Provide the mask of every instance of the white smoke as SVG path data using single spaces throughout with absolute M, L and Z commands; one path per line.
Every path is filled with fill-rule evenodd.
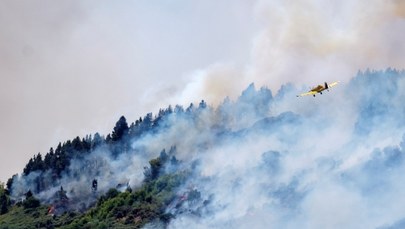
M 133 150 L 143 149 L 145 153 L 141 155 L 124 154 L 117 158 L 111 158 L 108 152 L 96 152 L 83 161 L 100 160 L 95 172 L 90 170 L 79 178 L 66 174 L 60 182 L 72 197 L 81 191 L 83 196 L 89 195 L 90 178 L 100 176 L 100 191 L 129 180 L 136 186 L 142 178 L 142 167 L 161 150 L 176 145 L 178 152 L 177 157 L 185 163 L 197 163 L 192 183 L 208 203 L 198 214 L 176 214 L 169 227 L 174 228 L 192 227 L 247 228 L 351 228 L 401 225 L 404 209 L 401 197 L 405 194 L 400 180 L 403 173 L 404 133 L 404 112 L 405 86 L 404 73 L 398 74 L 391 71 L 361 74 L 350 80 L 358 69 L 395 67 L 403 69 L 404 3 L 397 0 L 360 2 L 347 0 L 335 3 L 316 0 L 294 1 L 263 1 L 254 2 L 254 15 L 260 31 L 253 40 L 250 61 L 241 66 L 220 58 L 212 59 L 210 47 L 205 53 L 203 65 L 194 63 L 192 73 L 179 80 L 186 86 L 173 85 L 167 82 L 178 82 L 179 70 L 151 92 L 146 104 L 188 103 L 204 99 L 215 108 L 200 111 L 194 118 L 175 117 L 167 120 L 169 127 L 132 141 Z M 87 69 L 107 62 L 86 81 L 92 83 L 101 75 L 131 75 L 135 72 L 147 76 L 156 76 L 171 68 L 171 62 L 164 62 L 175 54 L 189 66 L 190 56 L 180 54 L 187 51 L 170 48 L 177 36 L 170 36 L 171 23 L 167 23 L 170 40 L 165 42 L 167 50 L 153 52 L 165 52 L 163 56 L 150 54 L 151 47 L 163 33 L 157 33 L 141 26 L 139 31 L 148 33 L 148 38 L 137 37 L 148 55 L 141 56 L 126 53 L 127 47 L 137 51 L 135 47 L 124 45 L 115 32 L 111 39 L 115 46 L 109 46 L 108 38 L 87 48 L 90 53 L 105 47 L 107 51 L 95 61 L 92 55 L 86 56 L 83 61 L 60 61 L 45 74 L 51 76 L 68 68 L 67 74 L 77 75 L 70 69 Z M 74 27 L 71 48 L 67 53 L 73 60 L 81 44 L 92 43 L 82 37 L 87 34 L 82 31 L 97 25 L 105 9 L 96 7 L 91 14 L 94 18 L 83 27 Z M 306 90 L 300 85 L 311 85 L 330 80 L 342 80 L 341 84 L 330 92 L 315 98 L 296 98 L 295 94 Z M 257 91 L 250 86 L 238 100 L 239 92 L 251 82 L 267 86 L 278 93 L 269 96 L 266 89 Z M 142 59 L 157 70 L 127 69 L 133 59 Z M 26 189 L 38 174 L 34 173 L 14 186 Z M 133 92 L 148 86 L 137 84 L 136 90 L 124 78 L 119 81 Z M 103 93 L 103 103 L 115 104 L 120 102 Z M 78 160 L 72 163 L 71 170 L 80 170 L 85 164 Z M 28 57 L 28 64 L 36 66 L 39 58 Z M 104 82 L 100 91 L 109 91 L 110 84 Z M 33 49 L 27 46 L 22 53 L 29 56 Z M 42 46 L 43 39 L 35 39 L 35 46 Z M 75 80 L 69 82 L 70 88 L 76 88 Z M 23 74 L 32 73 L 31 69 L 22 69 Z M 54 59 L 54 50 L 45 58 Z M 122 63 L 116 56 L 128 57 Z M 35 68 L 35 74 L 42 74 L 41 68 Z M 125 21 L 126 17 L 117 19 L 117 24 Z M 109 47 L 117 47 L 111 56 Z M 227 18 L 216 8 L 217 15 Z M 228 46 L 228 52 L 238 45 Z M 82 106 L 95 105 L 88 101 Z M 187 47 L 197 46 L 204 47 L 199 43 Z M 162 59 L 155 64 L 156 56 Z M 54 40 L 61 40 L 60 33 Z M 111 34 L 103 30 L 102 35 Z M 226 96 L 231 97 L 221 103 Z M 166 21 L 160 17 L 158 22 Z
M 254 9 L 252 15 L 255 19 L 251 26 L 256 28 L 254 37 L 251 42 L 250 60 L 242 66 L 235 66 L 226 62 L 216 62 L 190 76 L 189 82 L 179 94 L 184 101 L 188 98 L 198 99 L 205 98 L 215 104 L 227 95 L 235 99 L 238 93 L 249 83 L 253 82 L 259 85 L 266 85 L 275 92 L 283 85 L 287 83 L 310 86 L 319 82 L 333 80 L 339 80 L 347 83 L 356 70 L 369 68 L 376 69 L 383 69 L 388 67 L 403 68 L 404 50 L 402 42 L 405 38 L 404 26 L 405 26 L 403 1 L 394 0 L 384 1 L 375 0 L 367 1 L 355 1 L 345 0 L 337 2 L 315 0 L 293 1 L 271 0 L 259 0 L 254 2 Z
M 267 113 L 257 113 L 256 108 L 265 105 L 254 99 L 259 97 L 261 91 L 255 91 L 253 96 L 249 98 L 250 107 L 243 106 L 244 97 L 252 88 L 247 89 L 239 99 L 230 105 L 225 104 L 216 109 L 222 111 L 223 119 L 217 124 L 218 119 L 201 115 L 196 118 L 205 125 L 188 124 L 194 127 L 186 129 L 174 123 L 169 132 L 182 132 L 184 137 L 178 143 L 181 150 L 189 153 L 178 156 L 183 160 L 191 162 L 197 160 L 199 164 L 191 183 L 202 193 L 202 198 L 211 202 L 202 209 L 188 214 L 180 213 L 170 224 L 169 228 L 182 228 L 189 226 L 200 228 L 352 228 L 365 227 L 369 228 L 391 225 L 404 218 L 402 201 L 397 201 L 405 192 L 405 188 L 398 182 L 404 170 L 404 122 L 401 118 L 405 108 L 400 102 L 403 97 L 404 72 L 400 73 L 389 69 L 386 71 L 361 73 L 348 84 L 342 84 L 318 97 L 296 98 L 295 94 L 299 92 L 291 87 L 280 92 L 273 98 L 267 96 L 269 109 Z M 162 142 L 168 142 L 166 132 L 154 136 L 153 146 Z M 215 135 L 215 125 L 222 125 L 232 131 L 224 135 Z M 249 117 L 250 123 L 242 122 L 245 116 Z M 243 124 L 236 127 L 231 124 L 236 121 Z M 226 121 L 227 114 L 233 118 L 232 122 Z M 197 148 L 204 141 L 207 148 Z
M 302 92 L 291 85 L 286 85 L 274 96 L 268 88 L 256 89 L 252 83 L 236 100 L 225 99 L 218 107 L 205 107 L 205 103 L 191 106 L 184 111 L 167 114 L 154 129 L 130 140 L 131 148 L 113 157 L 108 147 L 101 147 L 89 154 L 71 161 L 70 168 L 57 180 L 44 180 L 53 188 L 37 193 L 38 198 L 47 204 L 61 185 L 65 189 L 74 209 L 84 209 L 94 204 L 98 196 L 120 184 L 128 183 L 135 188 L 140 185 L 144 177 L 144 166 L 163 149 L 177 148 L 171 154 L 181 161 L 183 168 L 192 169 L 191 178 L 176 191 L 179 197 L 196 190 L 200 196 L 197 200 L 174 200 L 165 210 L 174 216 L 168 228 L 182 228 L 187 225 L 198 228 L 343 228 L 356 228 L 364 226 L 368 228 L 401 225 L 405 208 L 401 196 L 405 195 L 405 186 L 399 182 L 405 169 L 404 159 L 405 149 L 405 123 L 402 117 L 405 107 L 401 102 L 405 97 L 405 71 L 388 69 L 384 71 L 372 71 L 360 72 L 348 84 L 342 83 L 321 95 L 296 98 L 296 94 Z M 52 177 L 48 172 L 41 174 L 34 172 L 13 182 L 13 195 L 19 197 L 30 188 L 35 190 L 37 177 Z M 91 192 L 91 181 L 98 178 L 99 188 L 97 193 Z

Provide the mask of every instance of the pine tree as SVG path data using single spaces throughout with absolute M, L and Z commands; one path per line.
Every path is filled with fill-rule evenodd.
M 53 168 L 55 164 L 55 154 L 53 148 L 51 147 L 49 151 L 45 156 L 44 161 L 44 166 L 45 170 Z
M 81 139 L 77 136 L 72 142 L 72 146 L 75 151 L 80 152 L 82 151 L 84 147 L 83 146 Z
M 34 163 L 32 171 L 43 171 L 44 169 L 44 164 L 42 159 L 42 155 L 39 153 L 35 156 L 34 157 Z
M 103 138 L 101 137 L 99 133 L 96 133 L 94 136 L 94 137 L 91 143 L 91 150 L 93 150 L 97 147 L 100 146 L 103 142 Z
M 10 205 L 10 200 L 7 194 L 7 190 L 5 188 L 3 183 L 0 183 L 0 215 L 4 214 L 8 212 L 8 209 Z
M 33 160 L 31 157 L 23 170 L 23 174 L 26 175 L 27 175 L 32 171 L 33 167 Z
M 152 126 L 153 121 L 153 117 L 152 113 L 148 113 L 144 118 L 141 124 L 142 128 L 141 127 L 141 132 L 148 131 Z
M 199 107 L 200 111 L 201 109 L 205 109 L 207 106 L 206 102 L 203 100 L 199 103 Z
M 123 137 L 127 135 L 128 133 L 129 128 L 125 118 L 126 117 L 122 116 L 121 117 L 117 122 L 113 130 L 111 138 L 112 138 L 112 141 L 118 141 Z

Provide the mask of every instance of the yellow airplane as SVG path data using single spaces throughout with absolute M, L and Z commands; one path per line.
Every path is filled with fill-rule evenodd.
M 321 93 L 325 90 L 328 90 L 329 92 L 329 89 L 335 86 L 340 82 L 338 81 L 328 84 L 326 81 L 323 87 L 323 85 L 319 85 L 313 88 L 309 91 L 305 93 L 303 93 L 299 95 L 296 96 L 298 97 L 306 96 L 310 95 L 313 95 L 315 97 L 316 94 L 318 93 L 323 94 Z

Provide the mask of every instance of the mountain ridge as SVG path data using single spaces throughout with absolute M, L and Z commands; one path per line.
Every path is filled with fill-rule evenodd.
M 106 227 L 130 225 L 138 227 L 148 226 L 180 228 L 186 223 L 192 225 L 202 224 L 209 227 L 231 227 L 242 228 L 248 224 L 249 215 L 260 223 L 256 227 L 297 225 L 303 221 L 310 225 L 316 218 L 295 211 L 295 209 L 306 209 L 313 198 L 322 198 L 319 190 L 329 190 L 331 185 L 351 197 L 348 204 L 356 201 L 356 194 L 371 184 L 358 179 L 374 173 L 370 163 L 377 165 L 385 158 L 371 155 L 393 155 L 402 159 L 403 148 L 394 146 L 404 142 L 404 123 L 401 119 L 405 108 L 400 102 L 405 96 L 400 89 L 405 81 L 405 72 L 389 68 L 384 71 L 371 71 L 359 72 L 348 84 L 316 98 L 295 99 L 295 87 L 287 84 L 275 95 L 265 87 L 256 90 L 254 84 L 249 85 L 236 101 L 226 100 L 216 108 L 209 107 L 203 99 L 196 107 L 193 103 L 185 109 L 179 105 L 162 109 L 154 116 L 150 113 L 128 125 L 124 115 L 118 120 L 112 132 L 105 137 L 98 133 L 60 143 L 44 155 L 38 154 L 29 160 L 21 175 L 14 175 L 0 190 L 2 213 L 0 220 L 0 228 L 16 225 L 12 215 L 19 216 L 26 214 L 41 215 L 40 220 L 25 217 L 30 224 L 48 228 L 59 227 Z M 388 216 L 383 219 L 369 222 L 374 227 L 394 224 L 402 219 Z M 392 177 L 401 171 L 403 159 L 396 165 L 383 162 L 380 168 L 394 170 Z M 358 189 L 348 193 L 348 184 L 336 178 L 340 176 L 349 177 Z M 267 222 L 262 222 L 261 214 L 274 213 L 282 210 Z M 357 202 L 362 206 L 365 200 L 378 204 L 368 194 Z M 283 221 L 285 214 L 294 216 L 289 222 Z M 324 178 L 332 181 L 329 185 L 323 183 Z M 349 220 L 346 225 L 358 225 L 353 221 Z

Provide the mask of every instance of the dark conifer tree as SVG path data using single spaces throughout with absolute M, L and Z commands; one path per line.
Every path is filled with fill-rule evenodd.
M 43 160 L 42 161 L 42 156 L 39 152 L 35 157 L 34 155 L 34 163 L 32 171 L 43 171 L 44 167 Z
M 189 106 L 186 110 L 186 112 L 190 114 L 194 111 L 194 104 L 192 103 L 191 102 Z
M 112 139 L 111 134 L 108 134 L 106 137 L 106 143 L 109 144 L 111 143 Z
M 10 194 L 12 190 L 12 185 L 15 178 L 16 180 L 18 176 L 19 175 L 15 174 L 10 178 L 9 178 L 6 184 L 6 188 L 7 188 L 6 190 L 7 194 Z
M 141 131 L 143 132 L 144 131 L 148 131 L 152 125 L 153 120 L 153 116 L 152 113 L 148 113 L 144 118 L 142 122 L 142 126 L 141 124 L 142 127 Z
M 125 118 L 126 117 L 122 116 L 121 117 L 117 122 L 113 130 L 111 138 L 112 138 L 112 141 L 119 141 L 122 137 L 127 135 L 128 133 L 129 128 Z
M 73 156 L 79 155 L 83 152 L 84 148 L 83 143 L 79 137 L 78 136 L 74 139 L 73 139 L 72 143 L 72 147 L 73 151 L 72 150 Z
M 203 100 L 199 103 L 199 109 L 205 109 L 207 106 L 206 102 Z
M 99 135 L 101 134 L 97 133 L 94 136 L 94 137 L 91 144 L 91 150 L 93 150 L 97 147 L 101 145 L 103 142 L 103 138 Z
M 31 157 L 23 170 L 23 174 L 26 175 L 27 175 L 32 171 L 33 167 L 33 160 Z
M 178 105 L 176 105 L 174 111 L 174 113 L 179 114 L 184 113 L 184 108 L 182 106 Z
M 51 147 L 49 151 L 45 156 L 44 161 L 44 168 L 45 170 L 53 167 L 54 155 L 54 151 L 52 147 Z
M 0 193 L 0 215 L 7 213 L 8 211 L 9 204 L 10 202 L 6 194 L 3 192 L 4 193 Z
M 8 209 L 10 205 L 10 201 L 7 190 L 5 188 L 3 183 L 0 183 L 0 215 L 4 214 L 8 212 Z

